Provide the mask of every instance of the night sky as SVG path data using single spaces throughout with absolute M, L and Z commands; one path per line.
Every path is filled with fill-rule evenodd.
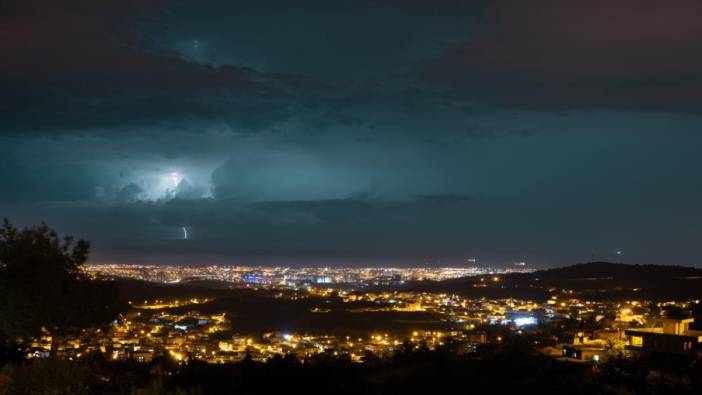
M 479 264 L 506 265 L 523 260 L 535 267 L 561 266 L 591 259 L 700 266 L 702 223 L 702 3 L 692 0 L 668 2 L 643 0 L 568 1 L 557 0 L 453 1 L 447 0 L 193 1 L 110 0 L 90 1 L 21 0 L 0 2 L 0 214 L 21 226 L 45 221 L 57 230 L 92 240 L 95 263 L 226 263 L 248 265 L 460 265 L 477 256 Z

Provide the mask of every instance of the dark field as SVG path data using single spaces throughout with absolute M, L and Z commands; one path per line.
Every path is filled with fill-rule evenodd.
M 264 291 L 233 291 L 236 295 L 222 297 L 209 303 L 196 306 L 187 306 L 170 310 L 182 313 L 191 310 L 197 310 L 205 314 L 226 312 L 234 331 L 246 335 L 255 335 L 273 331 L 306 333 L 311 334 L 333 333 L 338 335 L 367 336 L 370 332 L 406 334 L 418 328 L 427 329 L 447 329 L 449 324 L 441 321 L 439 314 L 423 312 L 377 311 L 388 308 L 387 305 L 368 302 L 351 302 L 345 303 L 338 297 L 321 298 L 316 297 L 294 300 L 276 298 Z M 313 309 L 325 309 L 329 312 L 313 312 Z

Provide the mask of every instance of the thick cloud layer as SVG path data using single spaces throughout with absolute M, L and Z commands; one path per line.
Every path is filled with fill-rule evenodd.
M 699 90 L 702 39 L 697 2 L 683 1 L 664 7 L 653 1 L 561 2 L 405 1 L 210 2 L 50 1 L 30 0 L 0 5 L 0 169 L 0 214 L 24 225 L 40 221 L 93 241 L 95 262 L 290 264 L 463 264 L 469 256 L 491 265 L 525 260 L 537 266 L 564 264 L 595 257 L 624 259 L 631 262 L 698 265 L 696 242 L 702 185 L 697 173 L 702 166 L 697 147 L 702 146 Z M 182 240 L 182 227 L 187 227 L 190 239 Z
M 472 100 L 477 94 L 498 105 L 535 109 L 600 108 L 699 113 L 702 108 L 702 48 L 702 4 L 694 0 L 684 0 L 666 4 L 656 1 L 621 0 L 613 1 L 574 1 L 539 0 L 530 2 L 508 1 L 496 2 L 485 8 L 481 18 L 483 27 L 471 35 L 421 62 L 418 69 L 424 80 L 447 87 L 453 97 Z

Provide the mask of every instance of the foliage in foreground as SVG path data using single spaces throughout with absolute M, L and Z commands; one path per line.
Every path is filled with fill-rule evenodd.
M 61 337 L 78 332 L 83 328 L 105 325 L 127 307 L 117 299 L 118 290 L 115 283 L 90 279 L 81 268 L 88 258 L 90 249 L 89 243 L 84 240 L 75 240 L 70 236 L 59 237 L 58 233 L 44 224 L 21 229 L 14 226 L 5 219 L 0 228 L 0 335 L 13 339 L 30 339 L 49 334 L 52 339 L 52 355 L 56 352 Z

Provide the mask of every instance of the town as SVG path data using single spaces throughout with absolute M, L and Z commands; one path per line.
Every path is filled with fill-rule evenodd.
M 427 280 L 438 281 L 469 276 L 529 272 L 534 270 L 523 266 L 496 269 L 476 267 L 449 267 L 445 268 L 427 267 L 402 268 L 380 267 L 345 268 L 341 267 L 308 267 L 304 268 L 286 267 L 256 267 L 225 265 L 146 265 L 112 264 L 107 265 L 85 264 L 85 270 L 94 275 L 128 278 L 154 282 L 175 283 L 198 280 L 216 280 L 234 284 L 241 284 L 259 287 L 289 287 L 293 288 L 319 284 L 348 284 L 354 287 L 403 282 L 413 280 Z
M 62 340 L 58 354 L 74 359 L 97 351 L 114 360 L 131 360 L 148 363 L 156 358 L 165 356 L 179 362 L 195 359 L 213 363 L 235 362 L 250 358 L 256 361 L 266 361 L 278 355 L 294 355 L 304 361 L 322 356 L 347 356 L 351 361 L 361 363 L 372 356 L 382 358 L 404 348 L 436 350 L 450 342 L 459 353 L 470 353 L 480 347 L 499 344 L 509 337 L 525 337 L 543 354 L 558 359 L 588 363 L 600 363 L 611 357 L 637 355 L 648 352 L 659 352 L 696 357 L 701 353 L 702 331 L 691 329 L 694 319 L 682 313 L 700 309 L 700 300 L 687 300 L 656 302 L 644 300 L 600 301 L 580 299 L 569 289 L 550 289 L 550 296 L 544 301 L 514 299 L 468 298 L 457 294 L 380 290 L 377 286 L 427 278 L 442 280 L 458 275 L 480 276 L 478 284 L 499 285 L 503 272 L 475 269 L 370 269 L 336 268 L 309 269 L 214 267 L 151 267 L 122 265 L 88 266 L 86 270 L 94 276 L 120 277 L 127 276 L 169 284 L 161 286 L 180 286 L 194 279 L 236 280 L 228 283 L 234 292 L 242 291 L 275 303 L 303 304 L 309 317 L 333 316 L 334 321 L 342 314 L 370 324 L 360 328 L 332 330 L 311 327 L 304 331 L 285 325 L 263 327 L 257 332 L 249 327 L 242 328 L 242 321 L 257 320 L 257 316 L 244 316 L 233 314 L 217 303 L 219 297 L 227 301 L 227 289 L 218 296 L 129 300 L 130 308 L 105 330 L 84 330 L 79 334 Z M 29 358 L 49 357 L 51 335 L 36 338 L 29 350 Z M 384 314 L 393 314 L 389 319 L 376 319 Z

